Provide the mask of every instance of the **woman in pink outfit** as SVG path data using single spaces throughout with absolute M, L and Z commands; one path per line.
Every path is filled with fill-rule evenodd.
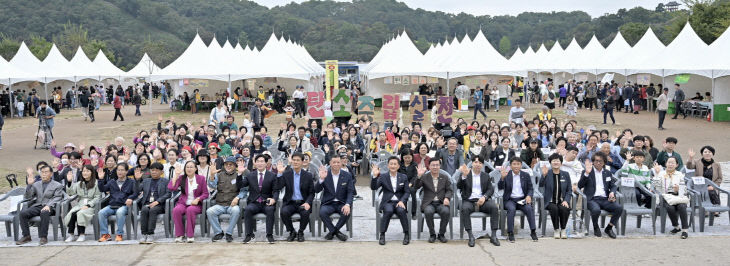
M 173 220 L 175 229 L 176 243 L 184 242 L 183 227 L 183 214 L 186 218 L 184 229 L 188 244 L 194 242 L 194 229 L 196 222 L 196 215 L 202 213 L 202 207 L 203 201 L 209 197 L 209 193 L 207 187 L 205 177 L 197 173 L 197 167 L 194 161 L 189 161 L 185 164 L 184 171 L 182 175 L 182 169 L 177 169 L 175 174 L 168 185 L 169 191 L 176 191 L 179 189 L 181 193 L 173 210 Z

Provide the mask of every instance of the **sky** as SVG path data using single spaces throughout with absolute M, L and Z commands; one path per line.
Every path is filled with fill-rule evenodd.
M 488 15 L 492 16 L 503 15 L 517 15 L 523 12 L 540 12 L 563 11 L 571 11 L 580 10 L 584 11 L 593 17 L 597 17 L 607 13 L 615 13 L 618 9 L 623 8 L 629 9 L 638 6 L 653 10 L 659 3 L 666 3 L 670 0 L 661 1 L 653 0 L 397 0 L 405 3 L 412 8 L 420 8 L 431 11 L 440 11 L 457 14 L 463 12 L 475 15 Z M 269 7 L 273 7 L 279 5 L 285 5 L 291 2 L 304 2 L 304 0 L 252 0 L 262 5 Z M 335 0 L 338 1 L 349 1 L 347 0 Z

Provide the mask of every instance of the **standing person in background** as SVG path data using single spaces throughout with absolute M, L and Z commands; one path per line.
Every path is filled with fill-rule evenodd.
M 166 104 L 168 103 L 167 96 L 167 88 L 165 83 L 162 83 L 160 89 L 161 96 L 161 100 L 160 104 Z
M 191 106 L 192 113 L 197 113 L 202 101 L 202 98 L 198 89 L 195 89 L 193 92 L 194 96 L 194 100 Z
M 124 119 L 121 112 L 122 104 L 122 99 L 121 94 L 117 94 L 114 98 L 113 103 L 113 105 L 115 109 L 115 113 L 113 121 L 117 121 L 117 117 L 120 117 L 122 122 Z
M 2 150 L 2 128 L 4 124 L 4 119 L 2 114 L 0 114 L 0 150 Z
M 559 88 L 559 107 L 564 107 L 566 103 L 568 93 L 567 88 L 566 86 L 561 85 Z
M 607 94 L 606 98 L 602 101 L 603 103 L 603 120 L 604 120 L 603 124 L 606 124 L 606 119 L 608 114 L 610 114 L 610 117 L 612 121 L 612 124 L 615 124 L 615 119 L 613 115 L 613 109 L 616 102 L 614 94 L 616 94 L 611 90 L 607 90 Z
M 88 95 L 88 100 L 87 109 L 88 115 L 91 120 L 91 122 L 94 122 L 95 121 L 94 112 L 96 108 L 96 106 L 94 103 L 94 96 L 92 95 L 97 94 L 97 93 L 94 88 L 91 88 L 91 94 Z
M 671 118 L 676 120 L 678 115 L 681 111 L 684 120 L 687 116 L 686 112 L 682 109 L 682 104 L 685 100 L 685 94 L 678 83 L 675 83 L 675 93 L 673 101 L 675 105 L 675 113 L 674 117 Z
M 645 91 L 646 93 L 646 109 L 651 112 L 653 112 L 655 108 L 653 100 L 657 93 L 657 91 L 654 84 L 650 83 L 649 87 L 647 87 Z M 659 89 L 661 93 L 662 88 L 660 87 Z
M 495 112 L 498 112 L 499 110 L 499 103 L 500 99 L 499 90 L 497 87 L 498 86 L 494 86 L 490 94 L 490 98 L 493 102 L 493 104 L 495 108 Z
M 303 86 L 299 85 L 297 85 L 295 90 L 292 95 L 292 99 L 293 97 L 295 101 L 295 108 L 294 117 L 295 119 L 298 114 L 301 119 L 302 116 L 303 118 L 306 113 L 305 109 L 306 99 L 306 95 L 304 91 L 303 90 Z
M 132 98 L 132 102 L 135 106 L 136 108 L 135 112 L 135 116 L 141 116 L 140 108 L 141 102 L 141 96 L 140 96 L 138 91 L 136 89 Z
M 474 108 L 474 118 L 472 119 L 476 120 L 477 114 L 477 112 L 479 112 L 483 115 L 484 119 L 487 119 L 487 116 L 482 108 L 483 98 L 483 92 L 482 90 L 478 85 L 474 94 L 473 97 L 475 103 Z
M 666 115 L 668 107 L 668 88 L 664 88 L 662 93 L 661 93 L 657 99 L 657 105 L 656 107 L 658 115 L 658 129 L 661 130 L 665 130 L 664 126 L 663 125 Z M 649 101 L 651 105 L 652 100 L 649 100 Z

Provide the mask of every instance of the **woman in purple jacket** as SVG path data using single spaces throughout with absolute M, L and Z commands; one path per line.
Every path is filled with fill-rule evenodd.
M 182 175 L 182 169 L 176 169 L 175 174 L 168 185 L 169 191 L 180 191 L 181 193 L 173 210 L 173 220 L 175 229 L 176 243 L 184 242 L 184 233 L 187 237 L 187 242 L 190 243 L 194 242 L 194 229 L 196 222 L 196 215 L 201 214 L 203 201 L 209 197 L 206 181 L 204 176 L 198 174 L 196 165 L 194 161 L 189 161 L 185 164 L 184 171 Z M 186 218 L 185 226 L 183 231 L 183 214 Z

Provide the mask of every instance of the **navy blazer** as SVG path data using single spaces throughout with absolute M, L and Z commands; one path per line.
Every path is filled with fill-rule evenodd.
M 545 207 L 551 201 L 553 197 L 557 190 L 554 185 L 554 174 L 551 168 L 547 175 L 542 177 L 539 182 L 539 187 L 544 187 L 543 198 Z M 563 196 L 562 201 L 557 203 L 559 204 L 563 201 L 567 201 L 569 205 L 571 203 L 572 191 L 572 185 L 570 177 L 568 172 L 564 171 L 560 171 L 559 176 L 559 190 L 561 191 Z
M 278 201 L 279 195 L 279 191 L 277 186 L 276 177 L 274 173 L 270 171 L 266 171 L 264 175 L 262 187 L 263 188 L 259 189 L 258 176 L 258 169 L 253 171 L 249 172 L 249 174 L 242 178 L 241 182 L 236 182 L 241 185 L 238 186 L 239 191 L 244 187 L 249 186 L 249 194 L 247 199 L 247 203 L 251 203 L 255 202 L 260 196 L 263 200 L 262 203 L 266 203 L 266 199 L 271 198 Z
M 314 197 L 314 180 L 313 175 L 304 169 L 300 169 L 300 180 L 299 189 L 302 197 L 305 202 L 312 206 L 312 202 Z M 286 188 L 284 192 L 283 201 L 284 204 L 287 204 L 291 201 L 294 194 L 294 173 L 293 169 L 287 169 L 278 179 L 278 185 L 277 190 L 281 190 L 282 188 Z
M 153 199 L 160 204 L 164 204 L 166 200 L 171 197 L 171 192 L 167 189 L 169 181 L 168 178 L 160 177 L 158 181 L 157 186 L 158 198 Z M 138 205 L 150 204 L 149 199 L 153 192 L 151 189 L 152 178 L 147 178 L 142 180 L 140 185 L 137 189 L 142 191 L 142 196 L 138 201 Z
M 596 191 L 595 182 L 595 168 L 587 176 L 584 171 L 581 175 L 581 177 L 578 183 L 578 188 L 583 189 L 588 201 L 594 197 Z M 617 188 L 616 184 L 612 180 L 612 176 L 610 170 L 603 169 L 602 171 L 604 188 L 607 198 L 610 192 L 617 192 Z
M 397 200 L 406 204 L 408 200 L 410 195 L 410 191 L 408 179 L 406 175 L 401 173 L 397 173 L 396 188 L 393 188 L 390 178 L 390 172 L 382 173 L 376 178 L 372 178 L 370 186 L 372 190 L 376 190 L 382 186 L 382 196 L 379 208 L 382 210 L 386 203 L 391 200 L 394 195 L 399 199 Z
M 331 170 L 329 170 L 327 176 L 323 182 L 317 181 L 314 188 L 316 194 L 324 190 L 321 201 L 323 206 L 332 202 L 336 199 L 340 202 L 351 205 L 352 207 L 354 193 L 355 189 L 353 176 L 350 173 L 341 169 L 339 173 L 339 177 L 336 191 L 335 192 L 332 174 Z
M 486 200 L 490 200 L 494 193 L 494 189 L 491 178 L 488 173 L 482 171 L 479 176 L 480 180 L 482 196 L 484 196 Z M 470 172 L 465 179 L 460 178 L 457 182 L 457 188 L 461 190 L 461 196 L 462 200 L 468 200 L 472 193 L 473 172 Z
M 498 189 L 504 189 L 503 196 L 503 201 L 509 201 L 513 186 L 513 172 L 510 170 L 507 176 L 498 182 Z M 520 181 L 522 189 L 524 195 L 527 196 L 533 197 L 533 189 L 532 182 L 529 174 L 522 171 L 520 171 Z

